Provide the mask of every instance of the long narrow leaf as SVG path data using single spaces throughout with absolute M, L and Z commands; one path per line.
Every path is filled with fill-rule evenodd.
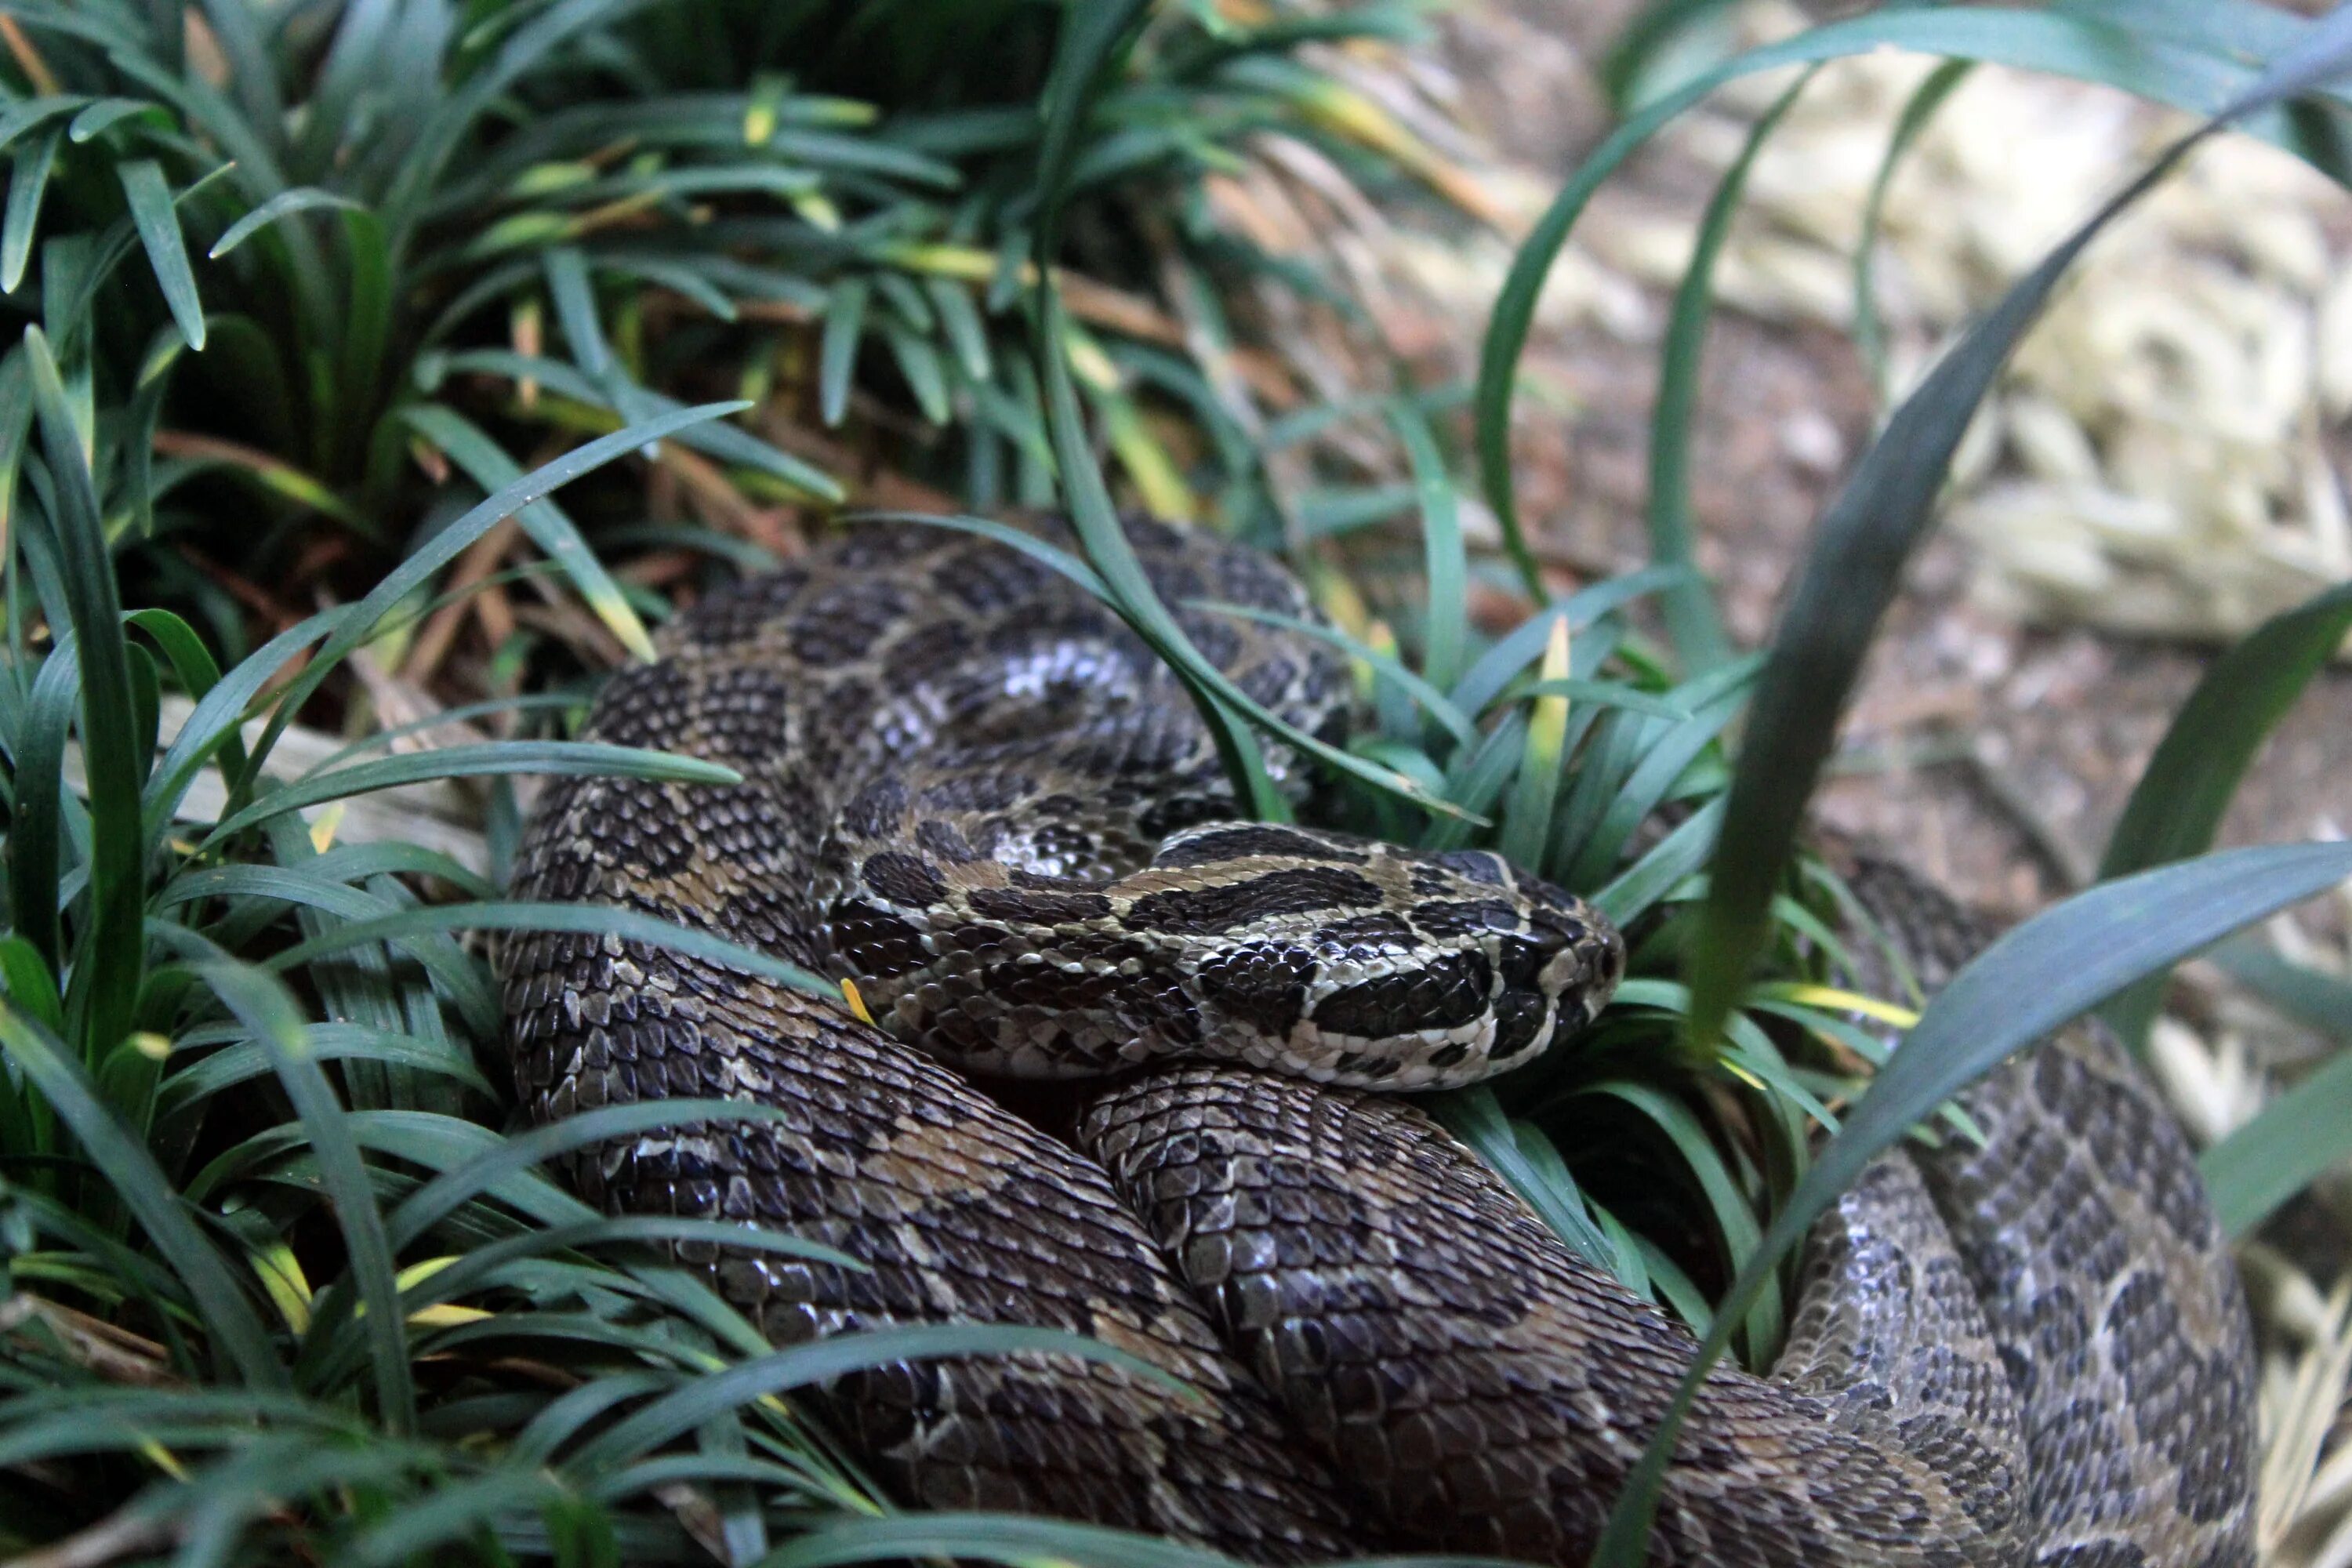
M 2316 1178 L 2352 1155 L 2352 1048 L 2346 1048 L 2292 1089 L 2272 1100 L 2257 1115 L 2204 1152 L 2200 1164 L 2215 1210 L 2229 1236 L 2244 1237 Z
M 202 351 L 206 340 L 204 311 L 181 233 L 173 200 L 160 165 L 152 160 L 135 160 L 121 165 L 118 172 L 129 207 L 156 279 L 175 322 L 191 347 Z
M 453 745 L 341 767 L 309 776 L 269 792 L 257 803 L 221 820 L 203 841 L 210 847 L 272 817 L 320 804 L 381 790 L 446 778 L 524 774 L 569 774 L 642 778 L 716 785 L 740 784 L 742 776 L 722 765 L 673 753 L 596 742 L 509 742 Z
M 1681 1427 L 1704 1377 L 1727 1346 L 1732 1327 L 1776 1280 L 1779 1265 L 1867 1163 L 1941 1104 L 2010 1057 L 2075 1019 L 2130 983 L 2204 947 L 2231 931 L 2352 878 L 2352 845 L 2302 845 L 2228 851 L 2101 884 L 2010 931 L 1958 973 L 1936 997 L 1800 1182 L 1725 1296 L 1687 1375 L 1617 1502 L 1594 1559 L 1597 1568 L 1633 1568 L 1644 1556 L 1659 1487 Z
M 1817 68 L 1810 68 L 1756 120 L 1739 153 L 1719 181 L 1697 230 L 1692 255 L 1674 299 L 1660 357 L 1660 382 L 1651 426 L 1648 520 L 1653 562 L 1692 569 L 1693 578 L 1664 590 L 1660 604 L 1670 637 L 1688 675 L 1704 673 L 1728 660 L 1733 650 L 1709 584 L 1697 575 L 1689 488 L 1689 447 L 1694 429 L 1706 332 L 1713 309 L 1715 271 L 1757 155 L 1812 79 Z
M 308 1133 L 344 1241 L 344 1258 L 356 1278 L 360 1298 L 367 1309 L 367 1326 L 377 1393 L 377 1415 L 395 1438 L 413 1435 L 416 1422 L 415 1396 L 391 1247 L 357 1147 L 344 1123 L 344 1110 L 310 1050 L 306 1025 L 292 995 L 273 974 L 221 955 L 198 963 L 199 971 L 269 1052 L 278 1077 Z
M 2102 879 L 2122 875 L 2200 853 L 2210 846 L 2239 784 L 2275 727 L 2352 632 L 2352 584 L 2331 590 L 2269 620 L 2210 666 L 2177 713 L 2144 772 L 2110 837 L 2099 871 Z M 2128 1046 L 2140 1048 L 2161 1005 L 2164 980 L 2155 977 L 2116 998 L 2103 1015 Z
M 25 345 L 56 505 L 52 542 L 64 576 L 81 667 L 81 727 L 92 822 L 91 890 L 95 912 L 92 932 L 80 945 L 68 1001 L 69 1016 L 79 1019 L 89 1060 L 110 1051 L 127 1030 L 141 959 L 143 843 L 138 799 L 152 754 L 142 754 L 118 594 L 97 494 L 72 407 L 47 339 L 38 328 L 27 328 Z
M 1540 570 L 1525 540 L 1511 459 L 1509 416 L 1517 370 L 1545 279 L 1598 189 L 1657 131 L 1728 81 L 1764 71 L 1843 58 L 1891 47 L 1925 54 L 1978 60 L 2105 83 L 2179 109 L 2218 111 L 2255 76 L 2243 63 L 2142 38 L 2102 19 L 2000 6 L 1893 7 L 1815 27 L 1798 37 L 1748 51 L 1693 79 L 1634 111 L 1585 159 L 1523 242 L 1497 300 L 1483 342 L 1475 400 L 1478 454 L 1482 483 L 1514 561 L 1531 592 L 1540 592 Z M 2328 75 L 2324 69 L 2289 85 L 2280 96 L 2305 89 Z
M 718 1415 L 753 1400 L 893 1363 L 950 1357 L 1040 1354 L 1066 1355 L 1112 1365 L 1148 1382 L 1182 1393 L 1191 1392 L 1180 1378 L 1130 1352 L 1060 1329 L 974 1322 L 892 1327 L 835 1336 L 790 1348 L 697 1380 L 620 1420 L 573 1452 L 570 1463 L 587 1471 L 635 1458 Z
M 1087 1568 L 1239 1568 L 1234 1558 L 1202 1548 L 1096 1525 L 997 1513 L 927 1512 L 834 1521 L 810 1529 L 761 1560 L 752 1568 L 838 1568 L 841 1564 L 965 1558 L 1003 1563 L 1013 1568 L 1047 1563 L 1087 1564 Z M 1381 1559 L 1382 1568 L 1416 1568 L 1414 1558 Z M 1448 1558 L 1431 1561 L 1482 1568 L 1486 1559 Z
M 46 1097 L 188 1290 L 217 1351 L 246 1384 L 264 1390 L 286 1389 L 289 1379 L 260 1317 L 237 1283 L 226 1262 L 183 1208 L 183 1200 L 148 1151 L 98 1101 L 88 1080 L 50 1039 L 11 1007 L 0 1006 L 0 1041 L 24 1075 Z
M 534 543 L 563 569 L 590 607 L 635 658 L 650 661 L 655 656 L 648 634 L 616 584 L 579 534 L 575 525 L 551 500 L 536 499 L 512 513 Z M 519 466 L 479 428 L 452 410 L 436 405 L 404 409 L 401 416 L 488 491 L 526 482 Z
M 2314 29 L 2305 51 L 2286 60 L 2216 119 L 2176 142 L 2142 174 L 2099 209 L 1975 324 L 1897 412 L 1822 521 L 1819 540 L 1784 610 L 1750 721 L 1750 739 L 1741 754 L 1690 969 L 1693 1038 L 1708 1040 L 1722 1025 L 1765 937 L 1769 900 L 1863 658 L 1910 556 L 1926 533 L 1954 450 L 1994 378 L 2070 265 L 2104 228 L 2162 180 L 2195 146 L 2235 120 L 2342 72 L 2352 60 L 2352 13 L 2339 12 Z
M 738 401 L 693 406 L 641 421 L 590 442 L 502 486 L 419 548 L 338 619 L 326 643 L 292 683 L 253 752 L 247 772 L 261 766 L 295 711 L 394 606 L 499 522 L 578 477 L 684 428 L 747 407 Z

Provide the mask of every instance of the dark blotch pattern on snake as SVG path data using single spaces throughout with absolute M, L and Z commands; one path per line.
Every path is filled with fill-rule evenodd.
M 1206 731 L 1179 686 L 1130 633 L 1046 566 L 998 543 L 914 525 L 866 526 L 698 606 L 667 631 L 663 660 L 610 682 L 586 732 L 721 761 L 744 775 L 735 787 L 567 778 L 550 786 L 518 861 L 520 897 L 625 905 L 854 980 L 886 1033 L 828 1004 L 721 966 L 618 939 L 546 933 L 511 942 L 502 959 L 516 1074 L 536 1118 L 660 1095 L 756 1099 L 783 1117 L 607 1145 L 575 1162 L 576 1183 L 612 1208 L 755 1221 L 843 1249 L 868 1271 L 721 1249 L 694 1256 L 777 1342 L 886 1324 L 973 1321 L 1076 1329 L 1181 1376 L 1205 1402 L 1106 1364 L 1036 1355 L 900 1364 L 838 1381 L 824 1394 L 835 1423 L 909 1503 L 1051 1513 L 1160 1532 L 1273 1563 L 1420 1546 L 1580 1563 L 1691 1355 L 1686 1331 L 1570 1255 L 1510 1191 L 1398 1089 L 1469 1081 L 1531 1058 L 1597 1011 L 1622 972 L 1622 943 L 1587 907 L 1479 852 L 1415 854 L 1309 829 L 1242 823 Z M 1814 1232 L 1792 1334 L 1771 1379 L 1718 1369 L 1681 1436 L 1651 1544 L 1656 1562 L 1696 1564 L 2247 1564 L 2252 1378 L 2242 1304 L 2184 1138 L 2111 1039 L 2081 1028 L 2047 1042 L 1965 1098 L 1986 1146 L 1955 1138 L 1882 1157 Z M 1186 626 L 1239 680 L 1307 730 L 1340 732 L 1348 671 L 1312 639 L 1184 607 Z M 1141 524 L 1130 535 L 1162 597 L 1310 615 L 1298 586 L 1263 557 L 1211 540 Z M 1932 889 L 1864 859 L 1855 882 L 1930 988 L 1984 937 Z M 1065 1143 L 1002 1108 L 961 1075 L 1101 1076 Z M 1276 776 L 1297 789 L 1297 760 L 1276 751 Z

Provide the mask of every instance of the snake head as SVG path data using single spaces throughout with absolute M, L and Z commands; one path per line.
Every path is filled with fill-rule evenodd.
M 1486 851 L 1418 851 L 1342 835 L 1289 826 L 1213 825 L 1175 836 L 1129 888 L 1144 896 L 1123 900 L 1128 927 L 1182 928 L 1187 989 L 1215 1023 L 1213 1053 L 1335 1084 L 1388 1089 L 1428 1089 L 1465 1085 L 1523 1064 L 1596 1017 L 1624 973 L 1624 942 L 1597 910 Z
M 1530 1062 L 1551 1044 L 1586 1028 L 1604 1008 L 1624 974 L 1626 952 L 1622 936 L 1588 902 L 1517 868 L 1494 851 L 1391 851 L 1388 855 L 1402 863 L 1413 895 L 1404 913 L 1433 956 L 1426 968 L 1467 969 L 1475 981 L 1483 963 L 1491 974 L 1486 1016 L 1466 1043 L 1456 1028 L 1445 1041 L 1380 1081 L 1392 1088 L 1444 1088 L 1475 1081 Z

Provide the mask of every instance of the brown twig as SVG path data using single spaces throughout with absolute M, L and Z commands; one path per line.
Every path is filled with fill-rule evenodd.
M 0 1334 L 19 1335 L 36 1320 L 54 1336 L 75 1363 L 110 1382 L 146 1387 L 174 1385 L 183 1381 L 171 1371 L 164 1346 L 83 1312 L 28 1292 L 16 1296 L 0 1307 Z
M 489 595 L 468 593 L 497 571 L 520 531 L 515 520 L 508 517 L 496 524 L 463 552 L 446 586 L 452 600 L 433 613 L 419 630 L 399 673 L 403 679 L 421 686 L 430 682 L 467 617 L 480 616 L 484 622 L 484 630 L 494 647 L 512 632 L 511 608 L 502 601 L 493 612 L 482 603 Z M 502 631 L 492 624 L 494 617 L 506 623 Z
M 54 96 L 60 90 L 58 79 L 41 54 L 12 16 L 0 14 L 0 37 L 38 96 Z
M 782 510 L 758 508 L 734 486 L 714 462 L 675 441 L 662 442 L 658 461 L 662 471 L 674 478 L 697 510 L 716 528 L 782 553 L 792 553 L 798 546 L 797 539 L 788 538 Z

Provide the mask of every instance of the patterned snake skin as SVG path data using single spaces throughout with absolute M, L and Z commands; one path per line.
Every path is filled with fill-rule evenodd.
M 538 808 L 517 868 L 520 897 L 628 905 L 855 981 L 885 1033 L 824 1002 L 720 966 L 614 938 L 534 934 L 502 954 L 510 1039 L 522 1097 L 537 1118 L 658 1095 L 755 1098 L 787 1119 L 670 1133 L 603 1148 L 572 1172 L 590 1198 L 619 1209 L 755 1221 L 843 1249 L 868 1271 L 727 1251 L 697 1256 L 778 1343 L 883 1324 L 971 1321 L 1076 1329 L 1179 1375 L 1203 1399 L 1103 1363 L 1045 1355 L 903 1363 L 840 1380 L 824 1395 L 834 1423 L 908 1503 L 1055 1514 L 1164 1533 L 1269 1563 L 1418 1547 L 1580 1563 L 1691 1355 L 1686 1331 L 1573 1257 L 1508 1189 L 1412 1103 L 1370 1090 L 1465 1081 L 1528 1058 L 1598 1011 L 1622 972 L 1622 943 L 1589 909 L 1480 853 L 1411 854 L 1314 831 L 1241 825 L 1208 737 L 1183 694 L 1136 638 L 1044 565 L 1001 544 L 916 525 L 875 525 L 706 602 L 668 630 L 664 658 L 610 682 L 587 732 L 722 761 L 745 775 L 730 788 L 606 778 L 558 781 Z M 2238 1289 L 2184 1138 L 2114 1043 L 2084 1028 L 2050 1041 L 1965 1098 L 1986 1144 L 1952 1138 L 1884 1156 L 1815 1230 L 1791 1338 L 1772 1377 L 1716 1371 L 1682 1434 L 1650 1548 L 1662 1564 L 2235 1565 L 2251 1563 L 2252 1363 Z M 1318 642 L 1186 607 L 1188 634 L 1247 690 L 1308 728 L 1337 732 L 1348 671 Z M 1297 584 L 1262 557 L 1205 539 L 1139 524 L 1130 533 L 1163 598 L 1309 614 Z M 1929 989 L 1984 939 L 1944 898 L 1880 862 L 1858 861 L 1854 885 Z M 953 1068 L 1000 1076 L 1109 1075 L 1067 1112 L 1015 1086 L 984 1096 Z

